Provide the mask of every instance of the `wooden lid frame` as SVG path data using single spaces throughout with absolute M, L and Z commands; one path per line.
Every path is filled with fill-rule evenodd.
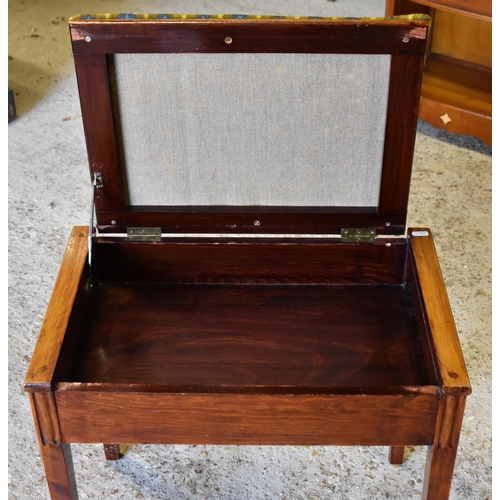
M 138 20 L 106 19 L 70 20 L 70 27 L 91 177 L 101 175 L 103 186 L 95 191 L 95 211 L 99 232 L 122 233 L 129 227 L 160 227 L 163 233 L 280 234 L 338 234 L 342 228 L 375 228 L 378 234 L 404 234 L 405 228 L 422 77 L 429 22 L 425 20 L 354 20 L 196 19 L 144 19 Z M 379 201 L 378 207 L 333 207 L 165 206 L 127 206 L 122 181 L 118 146 L 109 81 L 109 55 L 124 53 L 215 53 L 391 54 L 388 106 Z M 226 37 L 232 37 L 237 43 L 225 43 Z

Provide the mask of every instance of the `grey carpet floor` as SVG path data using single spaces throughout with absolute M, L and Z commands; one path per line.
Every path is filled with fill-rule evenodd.
M 85 12 L 161 12 L 281 14 L 337 16 L 383 16 L 384 0 L 302 0 L 148 1 L 134 3 L 129 0 L 97 1 L 18 0 L 9 2 L 9 86 L 15 93 L 18 117 L 9 124 L 8 217 L 9 267 L 8 342 L 9 364 L 8 477 L 9 499 L 40 499 L 49 498 L 28 400 L 21 387 L 72 225 L 88 223 L 90 192 L 86 152 L 67 25 L 68 16 Z M 131 446 L 123 459 L 113 463 L 105 461 L 101 445 L 72 445 L 75 468 L 80 498 L 153 499 L 318 499 L 420 499 L 425 461 L 425 448 L 408 448 L 404 466 L 388 465 L 386 448 L 326 447 Z M 491 149 L 475 138 L 450 134 L 419 123 L 408 220 L 408 226 L 428 226 L 432 228 L 473 389 L 467 403 L 450 499 L 484 500 L 492 498 L 491 415 L 492 326 L 491 315 Z

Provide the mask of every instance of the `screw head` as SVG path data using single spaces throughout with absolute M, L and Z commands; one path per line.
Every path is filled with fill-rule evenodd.
M 409 38 L 407 37 L 405 37 L 401 40 L 405 43 L 408 43 L 409 42 Z
M 226 37 L 224 41 L 225 41 L 226 44 L 231 44 L 232 42 L 232 38 L 230 37 Z
M 90 36 L 86 36 L 85 39 L 85 40 L 87 43 L 91 42 L 91 38 Z
M 256 220 L 252 223 L 256 226 L 259 226 L 260 225 L 260 221 L 258 220 Z

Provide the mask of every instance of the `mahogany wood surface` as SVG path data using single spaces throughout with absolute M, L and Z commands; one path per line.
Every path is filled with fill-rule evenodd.
M 200 20 L 76 20 L 70 22 L 70 27 L 74 54 L 147 53 L 176 52 L 193 53 L 211 52 L 242 53 L 354 53 L 423 54 L 428 23 L 424 21 L 344 20 L 337 21 L 329 20 L 237 20 Z M 232 38 L 232 44 L 224 43 L 227 36 Z M 400 42 L 405 36 L 409 41 L 404 45 Z
M 428 447 L 423 492 L 422 496 L 423 500 L 438 500 L 448 498 L 451 486 L 461 427 L 465 405 L 465 396 L 447 396 L 441 399 L 438 421 L 436 428 L 436 433 L 433 445 Z
M 328 240 L 307 238 L 301 239 L 220 239 L 166 239 L 154 244 L 137 242 L 111 241 L 109 237 L 96 240 L 93 250 L 96 260 L 94 272 L 100 283 L 226 284 L 403 284 L 407 254 L 407 245 L 404 239 L 381 239 L 370 244 L 342 243 L 338 240 Z
M 283 387 L 292 392 L 318 390 L 332 391 L 336 387 L 382 387 L 394 385 L 429 385 L 421 351 L 419 334 L 409 291 L 400 286 L 374 286 L 206 285 L 124 285 L 102 285 L 96 290 L 88 313 L 89 323 L 81 332 L 82 342 L 77 352 L 68 381 L 77 382 L 157 385 L 175 388 L 181 392 L 195 389 L 204 392 L 263 387 L 270 391 Z
M 82 113 L 82 119 L 86 141 L 88 160 L 91 171 L 91 180 L 94 181 L 94 174 L 99 173 L 106 182 L 102 182 L 102 187 L 94 190 L 94 204 L 101 210 L 120 210 L 124 205 L 122 182 L 118 170 L 119 162 L 114 119 L 112 112 L 111 98 L 109 90 L 108 67 L 106 56 L 101 54 L 81 56 L 75 54 L 74 59 Z
M 96 215 L 100 231 L 124 232 L 127 226 L 157 226 L 165 232 L 204 233 L 228 233 L 243 232 L 280 234 L 297 233 L 333 234 L 345 227 L 375 227 L 380 234 L 404 234 L 417 113 L 421 69 L 426 49 L 428 21 L 410 21 L 404 22 L 359 20 L 347 21 L 283 21 L 219 20 L 207 22 L 202 20 L 136 21 L 85 21 L 72 21 L 71 28 L 91 177 L 96 173 L 102 174 L 104 187 L 96 189 Z M 390 98 L 379 206 L 356 208 L 349 212 L 344 209 L 338 211 L 315 207 L 291 211 L 286 207 L 262 207 L 256 212 L 253 207 L 231 207 L 199 210 L 195 207 L 175 207 L 170 211 L 162 207 L 145 207 L 135 210 L 125 204 L 120 159 L 116 138 L 120 128 L 113 120 L 113 110 L 108 74 L 112 62 L 107 56 L 122 52 L 139 53 L 155 53 L 178 52 L 241 53 L 245 52 L 392 54 Z M 228 35 L 234 40 L 230 45 L 223 41 Z
M 429 380 L 434 380 L 437 386 L 441 386 L 442 384 L 436 364 L 431 335 L 426 318 L 425 305 L 422 299 L 422 294 L 418 280 L 418 275 L 414 263 L 408 255 L 406 274 L 406 280 L 405 284 L 409 289 L 411 293 L 413 306 L 415 310 L 415 316 L 419 331 L 422 332 L 422 338 L 421 347 Z M 408 247 L 408 254 L 411 251 Z
M 63 440 L 67 442 L 101 442 L 110 440 L 117 443 L 182 444 L 279 445 L 398 445 L 402 443 L 414 445 L 428 445 L 433 443 L 439 399 L 436 395 L 391 396 L 357 395 L 277 395 L 255 394 L 205 394 L 123 393 L 55 391 Z
M 29 395 L 36 430 L 50 494 L 52 499 L 61 500 L 75 500 L 78 498 L 74 472 L 70 445 L 62 440 L 59 425 L 59 421 L 55 405 L 53 393 L 33 393 Z
M 124 233 L 128 227 L 160 227 L 164 233 L 266 234 L 339 234 L 342 228 L 359 227 L 375 228 L 378 234 L 402 235 L 405 230 L 406 212 L 379 212 L 373 207 L 364 208 L 352 207 L 348 210 L 344 208 L 306 207 L 293 207 L 262 207 L 258 210 L 254 207 L 174 207 L 152 206 L 150 207 L 128 207 L 121 211 L 98 211 L 98 224 L 100 232 L 113 233 Z
M 81 281 L 88 253 L 88 227 L 77 226 L 73 228 L 45 316 L 25 380 L 25 389 L 32 391 L 46 391 L 50 390 L 61 348 L 66 334 Z
M 416 59 L 408 54 L 392 58 L 388 108 L 382 177 L 379 206 L 379 212 L 402 211 L 406 213 L 409 194 L 415 138 L 418 119 L 418 105 L 413 107 L 404 103 L 418 103 L 421 90 L 423 59 Z M 399 134 L 395 138 L 395 132 L 398 128 L 407 132 Z
M 409 233 L 409 238 L 411 253 L 411 259 L 415 266 L 421 292 L 421 296 L 425 313 L 425 320 L 428 326 L 436 365 L 444 394 L 470 394 L 471 388 L 460 344 L 446 290 L 440 268 L 430 229 L 422 229 L 410 228 Z M 426 231 L 429 236 L 415 236 L 413 232 Z
M 389 457 L 389 461 L 391 464 L 398 465 L 402 464 L 404 461 L 405 446 L 391 446 L 390 449 Z

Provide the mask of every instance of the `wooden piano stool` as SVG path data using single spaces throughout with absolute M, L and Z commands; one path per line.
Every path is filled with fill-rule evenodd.
M 389 446 L 391 464 L 403 463 L 405 445 L 429 447 L 422 498 L 446 500 L 449 494 L 469 381 L 430 229 L 405 227 L 420 92 L 429 21 L 424 15 L 390 19 L 319 19 L 236 16 L 107 16 L 73 17 L 70 24 L 90 170 L 94 210 L 90 227 L 73 228 L 25 382 L 32 408 L 51 499 L 77 499 L 70 443 L 103 443 L 107 459 L 119 459 L 118 443 L 236 445 L 336 445 Z

